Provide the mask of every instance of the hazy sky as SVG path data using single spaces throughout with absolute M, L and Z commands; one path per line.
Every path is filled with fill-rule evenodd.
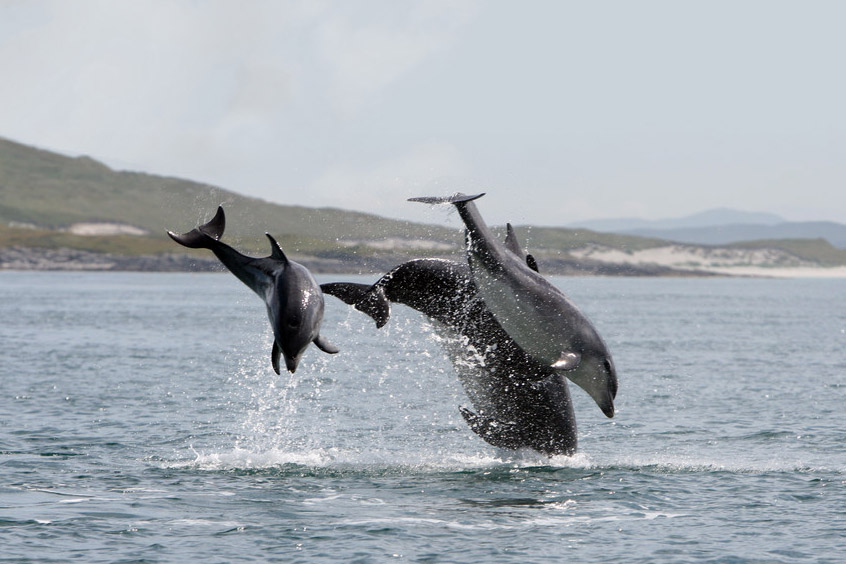
M 846 1 L 561 1 L 302 1 L 0 0 L 0 136 L 54 150 L 93 156 L 115 167 L 190 178 L 279 203 L 348 208 L 430 222 L 445 220 L 448 213 L 404 201 L 409 196 L 487 191 L 479 206 L 489 221 L 560 225 L 583 219 L 629 216 L 655 218 L 679 216 L 719 206 L 778 213 L 790 219 L 827 219 L 846 222 Z

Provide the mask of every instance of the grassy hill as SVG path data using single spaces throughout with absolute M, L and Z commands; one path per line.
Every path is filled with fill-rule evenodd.
M 460 234 L 454 229 L 388 219 L 373 215 L 335 209 L 277 205 L 215 187 L 186 180 L 132 172 L 115 171 L 88 157 L 73 158 L 0 139 L 0 226 L 0 247 L 15 244 L 27 246 L 65 246 L 115 252 L 161 252 L 175 248 L 165 234 L 165 230 L 186 231 L 213 214 L 218 204 L 224 204 L 228 217 L 226 239 L 233 243 L 264 251 L 267 244 L 262 234 L 269 230 L 284 245 L 295 245 L 298 252 L 309 253 L 348 248 L 341 243 L 391 237 L 434 240 L 455 246 L 460 240 Z M 128 224 L 145 230 L 150 234 L 145 237 L 75 237 L 62 232 L 72 225 L 85 222 L 102 222 Z
M 224 205 L 228 215 L 226 241 L 245 252 L 259 255 L 266 254 L 269 246 L 263 234 L 266 230 L 275 236 L 290 255 L 301 257 L 311 257 L 329 269 L 348 264 L 363 270 L 380 270 L 413 256 L 458 255 L 464 241 L 460 229 L 388 219 L 379 216 L 331 208 L 313 208 L 275 204 L 208 185 L 182 179 L 132 172 L 116 171 L 88 157 L 69 157 L 0 138 L 0 249 L 58 249 L 129 256 L 144 256 L 191 252 L 176 245 L 166 236 L 166 230 L 186 231 L 211 217 L 219 203 Z M 591 245 L 620 250 L 629 253 L 669 244 L 661 239 L 594 232 L 584 229 L 518 226 L 517 235 L 535 255 L 563 265 L 560 271 L 606 272 L 595 264 L 580 263 L 567 256 L 568 251 Z M 846 252 L 832 247 L 823 240 L 748 242 L 753 247 L 775 246 L 810 261 L 825 265 L 846 265 Z M 132 226 L 146 232 L 142 235 L 78 235 L 68 230 L 79 223 L 106 223 Z M 210 258 L 206 252 L 193 252 L 198 260 Z

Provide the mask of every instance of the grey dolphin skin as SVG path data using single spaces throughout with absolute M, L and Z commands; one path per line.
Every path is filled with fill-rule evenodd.
M 219 240 L 225 229 L 225 215 L 222 207 L 218 207 L 217 213 L 209 222 L 181 235 L 168 231 L 168 235 L 176 242 L 186 247 L 210 249 L 226 268 L 264 300 L 274 337 L 271 359 L 275 373 L 280 374 L 279 357 L 283 355 L 287 370 L 294 373 L 305 350 L 312 341 L 322 351 L 333 354 L 339 351 L 319 334 L 324 310 L 323 293 L 311 273 L 303 266 L 287 258 L 279 245 L 271 235 L 266 233 L 271 245 L 271 256 L 263 258 L 253 258 L 242 254 Z
M 485 194 L 469 196 L 457 194 L 451 197 L 429 197 L 413 198 L 409 201 L 433 204 L 449 203 L 455 205 L 466 227 L 467 255 L 473 280 L 488 309 L 503 329 L 527 355 L 540 364 L 561 373 L 586 391 L 595 401 L 607 417 L 614 417 L 614 400 L 617 390 L 617 376 L 611 356 L 604 342 L 592 324 L 561 291 L 528 266 L 527 261 L 499 241 L 486 225 L 473 201 Z
M 461 406 L 461 414 L 472 430 L 493 446 L 512 449 L 527 447 L 548 455 L 573 454 L 577 447 L 576 423 L 566 379 L 555 370 L 536 361 L 526 354 L 500 326 L 479 295 L 468 265 L 440 259 L 416 259 L 397 266 L 374 284 L 334 283 L 321 285 L 324 293 L 335 296 L 371 316 L 381 328 L 389 319 L 391 302 L 404 304 L 423 313 L 433 321 L 437 331 L 445 337 L 446 348 L 464 388 L 478 414 Z

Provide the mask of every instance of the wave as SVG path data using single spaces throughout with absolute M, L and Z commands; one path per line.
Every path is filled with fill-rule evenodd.
M 466 473 L 489 472 L 494 474 L 520 471 L 541 473 L 566 471 L 597 472 L 634 472 L 659 474 L 710 473 L 750 474 L 823 472 L 841 475 L 846 473 L 846 469 L 814 465 L 807 462 L 778 460 L 763 461 L 730 459 L 717 460 L 692 456 L 650 455 L 593 456 L 583 452 L 570 456 L 547 456 L 529 451 L 436 452 L 398 453 L 392 450 L 369 450 L 365 451 L 336 448 L 319 448 L 296 450 L 277 448 L 258 450 L 235 447 L 227 450 L 192 451 L 194 458 L 163 462 L 164 467 L 217 472 L 248 472 L 330 474 L 365 474 L 378 475 L 395 474 Z

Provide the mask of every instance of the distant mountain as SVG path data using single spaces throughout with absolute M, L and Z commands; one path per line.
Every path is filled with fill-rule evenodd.
M 748 241 L 788 239 L 825 239 L 837 248 L 846 249 L 846 225 L 833 222 L 784 222 L 770 225 L 734 224 L 672 229 L 652 229 L 646 228 L 625 230 L 625 234 L 649 237 L 653 237 L 685 243 L 712 245 L 720 245 Z
M 795 239 L 826 239 L 835 247 L 846 249 L 846 225 L 833 222 L 789 222 L 776 214 L 749 212 L 722 208 L 718 208 L 680 218 L 656 220 L 647 220 L 627 218 L 589 221 L 571 225 L 598 231 L 654 238 L 684 243 L 707 245 L 721 245 L 749 241 Z
M 737 224 L 760 225 L 773 225 L 786 222 L 783 218 L 777 215 L 768 213 L 749 212 L 725 208 L 716 208 L 680 218 L 648 220 L 633 218 L 601 219 L 574 223 L 567 226 L 588 229 L 603 232 L 631 232 L 637 230 L 664 230 L 708 227 Z

